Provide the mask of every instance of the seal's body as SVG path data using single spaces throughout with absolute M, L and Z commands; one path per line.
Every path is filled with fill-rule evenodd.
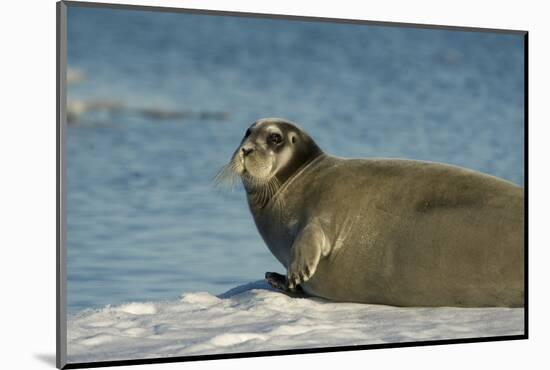
M 286 288 L 292 291 L 300 286 L 306 293 L 336 301 L 358 302 L 404 306 L 523 306 L 524 289 L 523 190 L 510 182 L 459 167 L 429 162 L 386 159 L 343 159 L 325 155 L 304 132 L 287 121 L 276 119 L 259 120 L 254 126 L 256 134 L 244 139 L 236 155 L 241 159 L 242 169 L 238 169 L 247 190 L 250 208 L 259 231 L 272 253 L 287 269 Z M 273 127 L 277 127 L 283 142 L 274 147 L 268 145 L 262 148 L 260 142 L 271 134 Z M 258 152 L 249 165 L 243 152 L 243 148 Z M 263 176 L 253 177 L 262 171 Z

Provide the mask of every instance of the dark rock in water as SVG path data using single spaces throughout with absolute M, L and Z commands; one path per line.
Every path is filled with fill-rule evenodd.
M 138 112 L 145 117 L 148 118 L 160 120 L 181 119 L 188 118 L 192 116 L 192 112 L 180 111 L 169 111 L 160 109 L 152 108 L 145 108 L 143 109 L 139 109 Z
M 125 109 L 125 113 L 129 113 L 134 112 L 148 119 L 157 120 L 177 120 L 193 118 L 201 120 L 226 120 L 229 116 L 228 112 L 214 111 L 202 111 L 198 112 L 186 111 L 167 110 L 160 108 L 127 108 L 121 103 L 116 101 L 102 100 L 93 101 L 70 100 L 67 105 L 67 111 L 66 109 L 68 123 L 73 124 L 80 119 L 82 115 L 94 112 L 113 113 L 121 111 Z
M 228 118 L 229 117 L 229 113 L 225 112 L 211 112 L 205 111 L 199 113 L 198 118 L 202 120 L 224 120 Z
M 202 120 L 223 120 L 230 116 L 227 112 L 205 111 L 200 112 L 182 111 L 173 111 L 156 108 L 142 108 L 144 109 L 139 109 L 139 113 L 145 117 L 148 118 L 160 120 L 181 119 L 188 118 L 196 118 Z
M 179 119 L 196 118 L 202 120 L 222 120 L 227 119 L 229 115 L 227 112 L 207 111 L 194 112 L 188 111 L 175 111 L 165 110 L 157 108 L 145 108 L 137 110 L 143 116 L 147 118 L 158 120 L 172 120 Z

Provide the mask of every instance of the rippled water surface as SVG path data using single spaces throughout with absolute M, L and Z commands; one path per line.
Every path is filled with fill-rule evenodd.
M 261 240 L 249 214 L 242 189 L 218 191 L 212 184 L 212 178 L 233 152 L 247 127 L 259 117 L 282 116 L 299 123 L 327 153 L 350 157 L 400 157 L 445 162 L 472 168 L 523 184 L 523 37 L 512 35 L 246 18 L 70 7 L 68 13 L 68 66 L 82 75 L 79 82 L 69 85 L 69 106 L 82 107 L 68 129 L 68 303 L 70 311 L 130 301 L 172 299 L 184 292 L 206 291 L 217 295 L 239 284 L 260 279 L 266 271 L 284 271 Z

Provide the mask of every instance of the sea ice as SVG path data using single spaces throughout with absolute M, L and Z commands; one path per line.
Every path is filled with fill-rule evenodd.
M 524 308 L 403 308 L 387 306 L 350 303 L 336 303 L 314 298 L 293 298 L 272 290 L 264 281 L 257 281 L 233 289 L 217 297 L 205 292 L 183 294 L 181 299 L 172 301 L 131 303 L 99 309 L 89 309 L 70 316 L 68 320 L 68 359 L 70 363 L 130 359 L 261 351 L 287 349 L 341 346 L 510 335 L 524 334 Z

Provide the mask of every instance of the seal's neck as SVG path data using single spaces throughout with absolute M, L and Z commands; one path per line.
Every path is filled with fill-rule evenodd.
M 251 186 L 245 182 L 244 183 L 247 194 L 248 201 L 251 208 L 262 209 L 266 208 L 271 203 L 278 203 L 272 201 L 277 198 L 282 189 L 286 188 L 294 179 L 298 177 L 311 165 L 325 154 L 320 150 L 314 154 L 316 155 L 310 157 L 307 161 L 304 161 L 300 166 L 294 167 L 294 171 L 290 175 L 286 176 L 275 175 L 271 180 L 266 183 L 261 185 Z
M 293 155 L 299 155 L 302 159 L 299 161 L 292 161 L 286 166 L 279 171 L 277 173 L 275 176 L 280 184 L 283 185 L 291 179 L 304 168 L 306 167 L 317 158 L 323 154 L 320 148 L 316 146 L 310 150 L 306 153 L 298 153 Z
M 261 209 L 265 208 L 281 187 L 276 177 L 272 177 L 270 180 L 262 184 L 256 184 L 252 185 L 244 180 L 243 182 L 247 195 L 249 206 L 253 209 Z

